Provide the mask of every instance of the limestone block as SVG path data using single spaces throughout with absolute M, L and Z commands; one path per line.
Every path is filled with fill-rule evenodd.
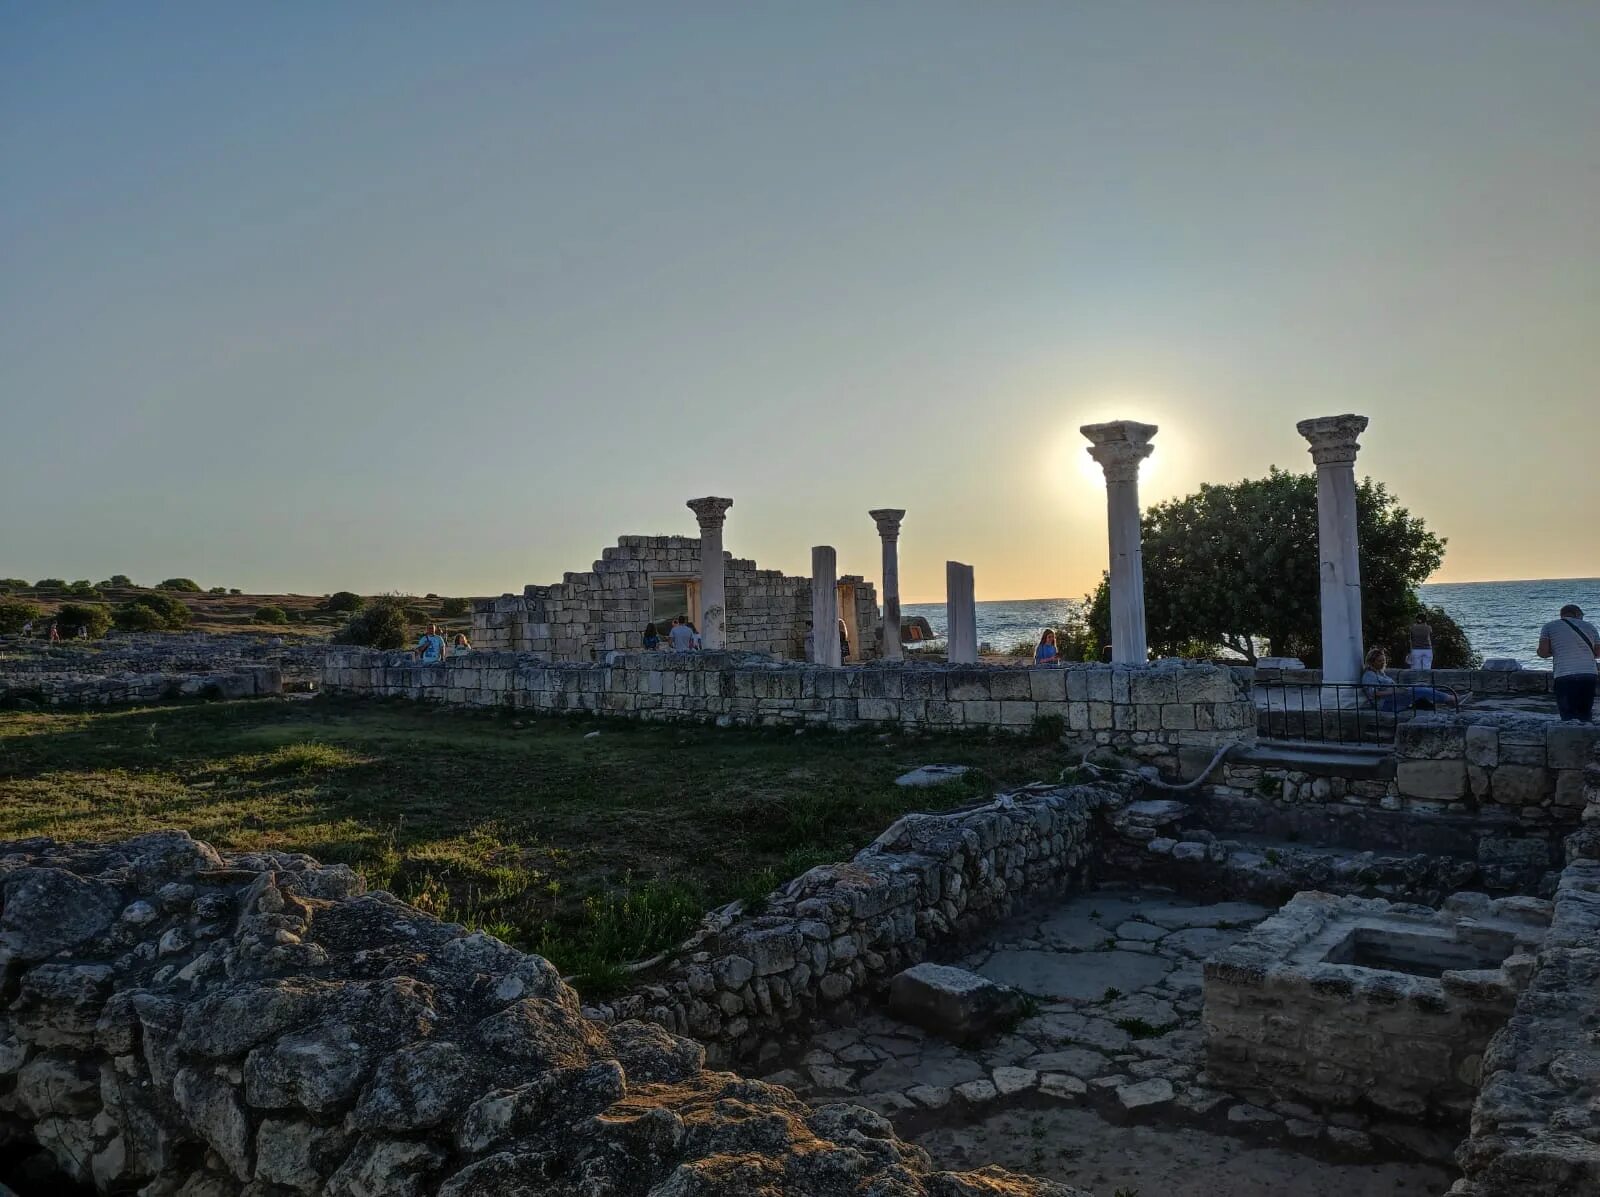
M 1492 783 L 1494 802 L 1504 805 L 1539 805 L 1553 796 L 1553 786 L 1549 771 L 1541 766 L 1503 764 L 1494 770 Z
M 1584 775 L 1581 769 L 1562 769 L 1556 772 L 1556 781 L 1554 789 L 1554 802 L 1556 806 L 1571 809 L 1583 809 L 1587 804 L 1587 798 L 1584 787 Z
M 1396 782 L 1400 795 L 1436 801 L 1452 801 L 1465 796 L 1467 784 L 1465 759 L 1445 760 L 1402 760 L 1397 763 Z
M 946 965 L 922 963 L 905 970 L 890 982 L 889 1007 L 892 1014 L 932 1032 L 962 1042 L 972 1041 L 1012 1021 L 1022 1012 L 1022 997 L 1016 991 L 973 973 Z
M 1000 709 L 1000 724 L 1009 727 L 1026 727 L 1030 725 L 1038 713 L 1038 704 L 1031 701 L 1003 701 L 998 704 Z
M 1546 736 L 1546 762 L 1551 768 L 1580 770 L 1594 759 L 1596 750 L 1600 745 L 1600 725 L 1554 724 L 1549 726 Z
M 1195 706 L 1189 703 L 1174 703 L 1162 706 L 1162 728 L 1173 730 L 1192 730 L 1196 729 Z
M 989 679 L 989 696 L 999 700 L 1030 700 L 1032 691 L 1029 671 L 1019 670 L 1005 670 L 994 673 Z
M 1063 667 L 1068 702 L 1085 702 L 1089 696 L 1089 676 L 1094 667 L 1077 665 Z
M 1396 731 L 1396 751 L 1400 758 L 1418 760 L 1440 760 L 1464 758 L 1466 729 L 1462 725 L 1423 718 L 1410 723 L 1401 724 Z
M 1492 767 L 1499 763 L 1499 733 L 1497 727 L 1485 725 L 1474 725 L 1466 728 L 1464 739 L 1464 756 L 1470 765 Z
M 1058 667 L 1045 667 L 1028 670 L 1030 694 L 1033 701 L 1044 703 L 1061 703 L 1066 701 L 1066 679 L 1063 670 Z
M 1000 721 L 1000 703 L 992 700 L 984 701 L 966 701 L 960 704 L 963 709 L 965 723 L 970 726 L 997 726 Z

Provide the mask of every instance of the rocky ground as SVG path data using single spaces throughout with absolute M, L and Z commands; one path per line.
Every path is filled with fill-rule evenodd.
M 1433 1133 L 1338 1114 L 1326 1122 L 1310 1110 L 1256 1093 L 1230 1093 L 1212 1085 L 1205 1071 L 1201 1013 L 1202 962 L 1272 912 L 1242 901 L 1200 905 L 1168 893 L 1103 888 L 1012 920 L 956 963 L 1033 995 L 1029 1014 L 1010 1032 L 974 1048 L 950 1044 L 881 1014 L 815 1037 L 804 1057 L 768 1078 L 815 1100 L 856 1099 L 883 1113 L 948 1167 L 979 1160 L 1005 1163 L 1106 1194 L 1121 1191 L 1177 1197 L 1315 1197 L 1356 1194 L 1439 1194 L 1450 1185 L 1449 1154 L 1464 1130 Z

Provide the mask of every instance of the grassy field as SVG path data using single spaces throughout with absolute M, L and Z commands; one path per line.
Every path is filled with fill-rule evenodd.
M 181 827 L 225 850 L 292 849 L 357 866 L 376 887 L 550 957 L 593 997 L 619 983 L 619 965 L 678 943 L 706 909 L 737 897 L 757 900 L 779 882 L 817 863 L 844 858 L 874 837 L 901 812 L 962 805 L 1000 785 L 1055 777 L 1063 764 L 1057 744 L 1014 737 L 921 738 L 854 733 L 736 730 L 613 721 L 556 720 L 321 697 L 74 713 L 0 712 L 0 840 L 30 836 L 105 839 L 158 828 Z M 935 790 L 906 790 L 892 784 L 905 768 L 932 762 L 970 764 L 980 772 Z

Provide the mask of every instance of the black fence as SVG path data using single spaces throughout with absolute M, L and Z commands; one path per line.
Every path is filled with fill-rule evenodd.
M 1386 746 L 1394 743 L 1396 727 L 1419 711 L 1459 709 L 1459 696 L 1449 688 L 1397 684 L 1372 687 L 1349 683 L 1305 684 L 1266 682 L 1254 686 L 1258 735 L 1267 739 L 1303 741 L 1355 746 L 1364 745 Z

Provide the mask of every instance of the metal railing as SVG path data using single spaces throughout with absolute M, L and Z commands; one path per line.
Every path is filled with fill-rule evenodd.
M 1253 687 L 1258 733 L 1262 738 L 1356 746 L 1364 745 L 1385 746 L 1394 743 L 1396 727 L 1419 711 L 1459 709 L 1460 699 L 1454 689 L 1419 685 L 1396 684 L 1374 687 L 1350 683 L 1300 684 L 1281 682 L 1259 682 Z

